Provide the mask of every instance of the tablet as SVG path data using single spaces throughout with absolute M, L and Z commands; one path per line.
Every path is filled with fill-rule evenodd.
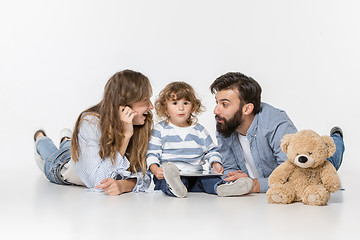
M 222 176 L 223 174 L 207 170 L 201 170 L 197 171 L 180 171 L 180 176 L 195 177 L 212 176 Z

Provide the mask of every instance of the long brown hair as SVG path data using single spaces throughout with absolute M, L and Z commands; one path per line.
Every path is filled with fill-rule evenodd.
M 96 105 L 82 112 L 79 116 L 76 122 L 71 143 L 72 155 L 74 162 L 78 162 L 80 153 L 78 135 L 80 125 L 86 115 L 94 115 L 99 118 L 101 134 L 99 155 L 103 160 L 108 156 L 113 164 L 120 149 L 120 145 L 124 137 L 123 132 L 123 125 L 119 116 L 119 106 L 131 106 L 137 102 L 150 99 L 152 92 L 150 83 L 147 77 L 140 73 L 130 70 L 124 70 L 114 74 L 108 81 L 105 86 L 103 99 Z M 128 159 L 130 163 L 130 171 L 133 173 L 141 169 L 142 173 L 145 174 L 146 168 L 146 155 L 148 142 L 151 135 L 151 130 L 153 122 L 151 111 L 147 115 L 144 125 L 134 125 L 134 132 L 128 145 L 125 155 Z

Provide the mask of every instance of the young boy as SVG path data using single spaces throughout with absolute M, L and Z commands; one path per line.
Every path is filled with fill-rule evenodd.
M 217 147 L 213 142 L 208 132 L 201 124 L 197 123 L 197 119 L 195 115 L 201 113 L 203 108 L 200 100 L 197 98 L 193 89 L 190 85 L 184 82 L 173 82 L 169 84 L 160 92 L 159 97 L 155 102 L 155 107 L 157 115 L 164 120 L 155 125 L 149 142 L 147 156 L 147 166 L 154 175 L 155 190 L 161 190 L 165 193 L 171 196 L 181 197 L 186 197 L 188 191 L 193 192 L 205 192 L 211 194 L 218 194 L 218 185 L 225 183 L 220 176 L 216 175 L 201 176 L 197 177 L 180 176 L 180 171 L 183 173 L 195 171 L 202 171 L 206 160 L 214 172 L 222 174 L 224 170 L 221 164 L 221 156 L 217 151 Z M 252 180 L 245 178 L 241 181 L 245 192 L 252 188 Z M 233 195 L 239 195 L 235 193 Z

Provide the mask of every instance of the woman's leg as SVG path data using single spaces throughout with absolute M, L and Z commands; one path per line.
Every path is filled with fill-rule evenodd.
M 45 160 L 44 172 L 49 181 L 59 184 L 68 184 L 62 178 L 60 172 L 62 167 L 65 163 L 69 161 L 70 157 L 70 140 L 63 141 L 60 145 L 60 149 L 58 149 L 50 138 L 45 136 L 39 137 L 36 141 L 36 151 L 40 154 L 41 158 Z
M 35 143 L 37 152 L 45 162 L 48 161 L 55 152 L 59 150 L 58 149 L 55 145 L 51 139 L 46 136 L 38 137 Z

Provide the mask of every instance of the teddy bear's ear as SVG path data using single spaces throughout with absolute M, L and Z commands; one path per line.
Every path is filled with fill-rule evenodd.
M 334 152 L 335 154 L 336 148 L 335 144 L 333 140 L 330 136 L 323 136 L 320 138 L 322 138 L 326 145 L 328 149 L 328 157 L 329 157 L 333 156 Z
M 281 145 L 280 145 L 283 152 L 286 153 L 287 153 L 288 144 L 289 145 L 291 140 L 295 134 L 286 134 L 281 141 Z

